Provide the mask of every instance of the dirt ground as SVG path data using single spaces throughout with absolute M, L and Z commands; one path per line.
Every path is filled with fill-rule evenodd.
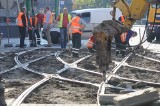
M 82 85 L 84 84 L 77 84 L 61 81 L 53 79 L 46 84 L 45 84 L 34 92 L 28 97 L 24 100 L 24 103 L 37 103 L 42 104 L 40 103 L 53 104 L 94 104 L 96 103 L 97 89 L 98 88 Z
M 21 68 L 17 68 L 17 69 L 11 71 L 3 74 L 1 75 L 4 82 L 3 81 L 5 88 L 5 98 L 18 98 L 16 97 L 20 96 L 21 93 L 35 83 L 42 79 L 42 76 L 40 76 L 36 74 L 34 74 L 25 70 Z
M 1 52 L 0 57 L 0 72 L 4 71 L 13 67 L 17 64 L 16 63 L 14 60 L 15 52 L 7 52 L 2 54 Z
M 93 86 L 88 86 L 81 84 L 71 82 L 61 81 L 57 79 L 51 79 L 33 92 L 22 102 L 27 103 L 34 103 L 41 104 L 39 103 L 45 104 L 43 103 L 51 104 L 49 103 L 56 104 L 67 104 L 72 103 L 89 104 L 96 103 L 96 97 L 98 88 Z M 42 76 L 29 72 L 21 68 L 16 69 L 11 71 L 7 73 L 1 75 L 4 81 L 4 84 L 6 88 L 5 97 L 8 98 L 17 98 L 21 93 L 32 85 L 41 80 Z M 29 64 L 29 68 L 35 71 L 45 73 L 52 74 L 56 74 L 56 72 L 64 67 L 64 64 L 57 60 L 53 54 L 52 56 L 48 56 L 44 58 Z M 78 63 L 76 66 L 82 68 L 96 72 L 100 72 L 100 71 L 96 62 L 96 58 L 95 54 L 90 54 L 87 49 L 82 49 L 84 50 L 80 50 L 80 54 L 78 58 L 71 58 L 67 50 L 63 52 L 59 55 L 63 60 L 69 63 L 75 62 L 75 61 L 88 55 L 92 55 L 92 56 Z M 145 70 L 141 70 L 123 66 L 118 70 L 116 74 L 122 77 L 131 78 L 160 83 L 159 73 L 151 72 L 146 72 Z M 94 83 L 101 83 L 102 80 L 101 75 L 93 74 L 76 69 L 71 68 L 60 74 L 60 76 L 76 80 L 89 82 Z M 27 52 L 19 56 L 19 60 L 22 64 L 50 54 L 60 50 L 61 49 L 49 48 L 45 48 L 43 49 L 39 49 Z M 160 70 L 160 63 L 147 60 L 148 59 L 141 58 L 137 56 L 133 56 L 126 62 L 132 65 L 147 68 L 153 69 Z M 18 51 L 13 51 L 11 52 L 0 53 L 0 72 L 10 68 L 16 65 L 15 60 L 14 62 L 14 57 Z M 131 82 L 133 88 L 144 88 L 153 85 L 149 85 L 140 82 L 138 83 Z M 125 82 L 119 79 L 113 78 L 108 83 L 116 86 L 120 85 Z M 140 54 L 151 57 L 160 60 L 160 57 L 158 57 L 154 54 L 149 52 L 145 52 Z M 124 58 L 120 57 L 116 57 L 113 49 L 112 56 L 112 60 L 120 62 Z M 106 93 L 121 93 L 123 92 L 113 89 L 106 89 Z M 106 70 L 108 74 L 116 65 L 113 61 L 109 66 L 109 70 Z M 155 86 L 159 89 L 160 87 Z

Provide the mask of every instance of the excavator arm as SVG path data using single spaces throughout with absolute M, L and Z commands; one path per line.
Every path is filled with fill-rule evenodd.
M 127 31 L 132 27 L 136 20 L 140 20 L 143 16 L 148 8 L 150 3 L 160 3 L 160 0 L 132 0 L 130 5 L 129 5 L 124 1 L 126 0 L 114 0 L 113 5 L 114 8 L 112 13 L 113 15 L 113 20 L 108 20 L 104 21 L 100 24 L 94 28 L 93 33 L 94 39 L 95 37 L 96 45 L 96 60 L 99 66 L 100 71 L 103 73 L 103 79 L 105 82 L 106 78 L 106 70 L 108 70 L 109 64 L 112 61 L 111 56 L 111 45 L 112 37 L 118 34 L 120 34 Z M 115 21 L 115 16 L 116 8 L 120 9 L 121 10 L 123 15 L 125 16 L 125 20 L 124 24 L 121 23 L 116 20 Z
M 132 27 L 136 20 L 140 20 L 144 15 L 146 11 L 149 7 L 149 3 L 147 2 L 145 1 L 147 0 L 132 0 L 130 5 L 129 5 L 124 1 L 126 0 L 116 0 L 114 3 L 114 7 L 115 7 L 121 10 L 123 15 L 124 16 L 125 16 L 124 28 L 125 27 L 129 29 Z

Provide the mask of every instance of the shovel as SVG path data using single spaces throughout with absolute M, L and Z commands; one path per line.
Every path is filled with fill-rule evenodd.
M 71 48 L 70 39 L 70 34 L 68 32 L 68 42 L 69 54 L 69 60 L 67 61 L 72 62 L 71 52 Z M 72 32 L 71 35 L 72 37 Z

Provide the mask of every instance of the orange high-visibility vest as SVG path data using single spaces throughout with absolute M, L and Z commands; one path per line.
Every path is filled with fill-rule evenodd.
M 50 17 L 49 24 L 52 24 L 53 22 L 53 17 L 50 11 Z M 44 14 L 44 16 L 43 23 L 46 24 L 46 14 Z
M 77 16 L 73 18 L 71 22 L 71 29 L 72 33 L 78 33 L 82 34 L 82 28 L 83 28 L 81 24 L 79 24 L 80 17 Z
M 120 37 L 121 41 L 124 42 L 126 41 L 126 37 L 128 33 L 129 32 L 125 32 L 121 34 Z
M 93 46 L 95 42 L 94 36 L 92 35 L 89 39 L 87 43 L 87 48 L 91 48 L 89 49 L 93 48 Z
M 24 13 L 22 12 L 21 11 L 18 15 L 17 20 L 18 21 L 17 24 L 18 26 L 22 26 L 23 28 L 22 18 L 21 18 Z M 25 14 L 26 20 L 26 26 L 28 26 L 28 20 Z
M 125 21 L 125 20 L 124 16 L 121 16 L 121 22 L 124 23 Z
M 35 18 L 34 24 L 36 27 L 38 20 L 38 18 L 37 17 L 33 17 Z M 32 27 L 33 25 L 32 20 L 32 16 L 30 19 L 30 23 Z

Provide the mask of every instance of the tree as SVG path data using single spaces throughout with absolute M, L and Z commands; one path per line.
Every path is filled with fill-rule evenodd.
M 112 0 L 74 0 L 75 5 L 74 3 L 75 6 L 76 4 L 77 9 L 91 8 L 98 8 L 105 7 L 109 7 Z

